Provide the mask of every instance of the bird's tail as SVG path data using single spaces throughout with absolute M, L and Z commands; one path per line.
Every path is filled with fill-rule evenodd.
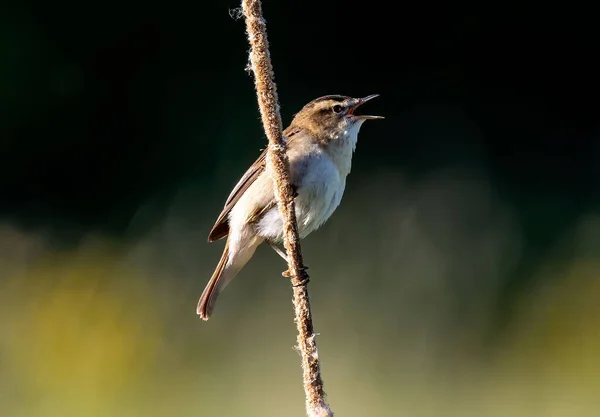
M 204 321 L 208 320 L 214 310 L 216 300 L 221 291 L 231 282 L 252 256 L 256 248 L 261 242 L 254 238 L 249 244 L 244 246 L 240 249 L 231 253 L 229 242 L 228 238 L 221 258 L 210 280 L 204 290 L 199 300 L 197 307 L 197 313 Z
M 204 321 L 208 320 L 213 311 L 216 300 L 220 292 L 226 284 L 224 273 L 226 271 L 226 267 L 229 257 L 229 240 L 228 238 L 225 247 L 219 262 L 212 276 L 204 290 L 199 300 L 197 307 L 197 313 Z

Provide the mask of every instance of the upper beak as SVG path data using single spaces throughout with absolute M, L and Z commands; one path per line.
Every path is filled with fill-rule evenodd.
M 352 108 L 350 113 L 355 117 L 359 119 L 365 120 L 374 119 L 384 119 L 384 117 L 382 116 L 364 115 L 354 115 L 353 112 L 360 106 L 370 100 L 379 96 L 379 94 L 374 94 L 358 99 L 357 100 L 357 104 Z

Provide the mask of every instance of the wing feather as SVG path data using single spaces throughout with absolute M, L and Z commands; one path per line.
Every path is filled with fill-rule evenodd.
M 238 201 L 245 192 L 264 171 L 266 166 L 266 162 L 267 148 L 265 148 L 257 159 L 245 173 L 233 189 L 227 199 L 224 207 L 209 234 L 207 241 L 212 242 L 226 237 L 229 233 L 228 215 Z M 287 140 L 301 130 L 290 127 L 283 133 Z M 259 211 L 262 215 L 265 211 L 265 207 Z
M 265 149 L 258 158 L 246 172 L 233 189 L 227 199 L 223 209 L 216 221 L 209 235 L 208 240 L 210 242 L 220 239 L 227 236 L 229 232 L 228 216 L 232 208 L 236 204 L 247 189 L 251 186 L 261 173 L 265 170 L 267 149 Z

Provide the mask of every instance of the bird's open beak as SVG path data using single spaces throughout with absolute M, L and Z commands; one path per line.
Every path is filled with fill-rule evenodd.
M 354 115 L 354 111 L 360 106 L 370 100 L 379 96 L 379 94 L 374 94 L 358 99 L 357 100 L 357 104 L 351 109 L 349 113 L 355 117 L 355 118 L 363 120 L 380 119 L 384 119 L 384 117 L 382 116 L 364 115 Z

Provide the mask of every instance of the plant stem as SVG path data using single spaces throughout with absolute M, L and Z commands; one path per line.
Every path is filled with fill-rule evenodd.
M 317 350 L 307 287 L 308 277 L 303 262 L 295 212 L 295 206 L 289 172 L 289 162 L 286 151 L 286 144 L 282 134 L 282 124 L 274 75 L 270 57 L 265 21 L 262 15 L 261 0 L 242 0 L 242 9 L 245 19 L 250 47 L 250 62 L 253 73 L 262 123 L 269 142 L 267 158 L 267 170 L 272 176 L 275 186 L 275 195 L 284 225 L 284 245 L 287 253 L 289 271 L 293 288 L 293 300 L 295 312 L 295 321 L 298 332 L 297 341 L 302 363 L 304 388 L 306 396 L 306 410 L 309 417 L 334 416 L 326 402 L 320 370 L 319 358 Z

